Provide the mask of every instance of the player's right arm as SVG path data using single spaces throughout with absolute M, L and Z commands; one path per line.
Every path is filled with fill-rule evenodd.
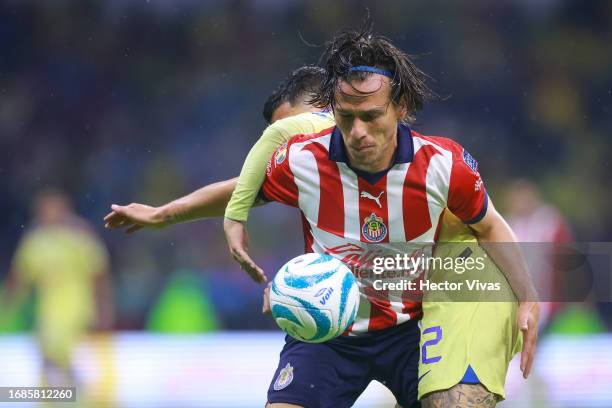
M 298 190 L 293 178 L 289 164 L 289 153 L 292 141 L 288 145 L 280 146 L 269 160 L 264 177 L 264 182 L 261 189 L 266 201 L 277 201 L 294 207 L 298 207 Z M 250 257 L 248 253 L 248 249 L 249 241 L 245 226 L 242 222 L 229 219 L 226 217 L 224 221 L 224 227 L 231 255 L 236 260 L 252 279 L 258 283 L 265 283 L 267 279 L 263 271 Z M 264 313 L 266 309 L 264 305 Z
M 245 225 L 249 211 L 255 202 L 265 178 L 266 166 L 274 150 L 290 139 L 293 135 L 317 132 L 334 125 L 333 116 L 329 114 L 303 114 L 281 120 L 268 127 L 259 140 L 252 148 L 245 161 L 235 190 L 225 212 L 224 229 L 230 254 L 255 281 L 261 283 L 266 280 L 263 270 L 254 262 L 248 253 L 248 244 L 249 240 Z
M 266 277 L 262 268 L 257 265 L 249 255 L 249 239 L 245 224 L 250 209 L 255 202 L 257 195 L 265 177 L 265 171 L 267 163 L 275 150 L 291 136 L 281 126 L 273 124 L 266 129 L 259 140 L 251 149 L 244 163 L 235 189 L 225 211 L 224 230 L 228 244 L 228 248 L 231 256 L 250 277 L 258 283 L 266 282 Z

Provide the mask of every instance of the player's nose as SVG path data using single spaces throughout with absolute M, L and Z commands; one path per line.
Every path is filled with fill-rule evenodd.
M 367 129 L 364 122 L 358 119 L 353 120 L 353 125 L 350 132 L 350 138 L 354 141 L 359 141 L 367 137 Z

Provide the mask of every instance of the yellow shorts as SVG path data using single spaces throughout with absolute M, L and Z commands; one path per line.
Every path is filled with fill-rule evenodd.
M 432 392 L 448 389 L 461 382 L 469 366 L 473 369 L 480 383 L 501 399 L 505 398 L 504 385 L 509 362 L 522 346 L 522 337 L 516 322 L 518 305 L 506 280 L 502 273 L 475 240 L 465 242 L 439 245 L 434 253 L 436 258 L 467 256 L 483 260 L 484 269 L 480 270 L 465 271 L 461 274 L 442 268 L 432 268 L 427 280 L 438 283 L 447 282 L 464 283 L 461 295 L 449 291 L 447 286 L 445 291 L 425 291 L 423 302 L 423 315 L 421 333 L 418 395 L 419 399 Z M 465 287 L 467 280 L 477 279 L 481 282 L 494 282 L 499 289 L 483 290 L 469 290 Z

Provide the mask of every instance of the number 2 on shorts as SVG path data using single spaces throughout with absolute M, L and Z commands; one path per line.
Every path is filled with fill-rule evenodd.
M 428 364 L 435 363 L 441 360 L 442 356 L 427 357 L 427 346 L 433 346 L 438 344 L 442 338 L 442 328 L 439 326 L 433 326 L 428 328 L 423 331 L 422 335 L 425 335 L 429 333 L 436 333 L 434 338 L 423 343 L 422 348 L 421 360 L 423 364 Z

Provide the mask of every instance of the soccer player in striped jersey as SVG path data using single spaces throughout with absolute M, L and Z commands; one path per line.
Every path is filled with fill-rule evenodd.
M 494 261 L 500 266 L 521 302 L 517 314 L 519 325 L 527 340 L 520 365 L 526 377 L 531 365 L 537 332 L 537 304 L 529 301 L 536 298 L 516 244 L 498 248 L 487 242 L 515 242 L 514 236 L 487 196 L 474 159 L 458 144 L 448 139 L 422 136 L 401 124 L 421 107 L 426 90 L 422 76 L 406 55 L 385 40 L 366 33 L 344 32 L 331 43 L 326 54 L 326 79 L 318 102 L 320 106 L 332 106 L 337 126 L 313 134 L 296 136 L 278 150 L 270 161 L 263 192 L 267 198 L 300 208 L 307 226 L 306 241 L 310 250 L 329 253 L 358 268 L 364 268 L 375 254 L 385 256 L 398 250 L 412 255 L 437 239 L 442 214 L 447 208 L 471 228 Z M 343 406 L 355 398 L 364 377 L 382 375 L 359 372 L 360 367 L 353 365 L 359 354 L 346 358 L 347 349 L 354 350 L 355 342 L 348 336 L 330 345 L 324 354 L 319 347 L 296 343 L 289 338 L 281 356 L 278 375 L 291 362 L 303 377 L 296 385 L 282 389 L 270 388 L 268 396 L 272 406 L 313 405 L 321 404 L 321 396 L 308 393 L 308 382 L 317 384 L 334 404 Z M 402 359 L 390 349 L 369 349 L 371 339 L 388 335 L 402 339 L 404 358 L 412 348 L 409 327 L 420 312 L 419 305 L 406 300 L 403 293 L 375 293 L 366 279 L 360 279 L 362 298 L 360 310 L 350 332 L 363 341 L 360 351 L 363 360 L 367 354 L 372 365 L 393 355 L 395 374 L 389 371 L 385 383 L 394 393 L 403 407 L 412 404 L 412 384 L 416 379 L 407 358 Z M 496 404 L 492 393 L 477 383 L 483 383 L 497 393 L 496 387 L 486 384 L 469 365 L 464 377 L 449 379 L 455 383 L 462 380 L 475 385 L 434 385 L 431 394 L 419 392 L 425 406 L 468 406 L 477 399 L 482 407 Z M 258 281 L 263 281 L 262 271 L 248 258 L 240 233 L 241 225 L 226 219 L 226 230 L 231 251 Z M 453 359 L 449 348 L 445 356 L 428 357 L 426 346 L 434 346 L 443 340 L 443 330 L 434 325 L 436 337 L 422 346 L 421 363 L 428 364 Z M 311 368 L 320 364 L 327 367 L 321 359 L 334 361 L 335 371 L 322 382 L 317 382 Z M 503 359 L 512 354 L 513 335 L 502 351 Z M 433 367 L 421 374 L 423 381 L 434 376 Z M 351 366 L 352 377 L 342 371 Z M 225 216 L 229 213 L 233 209 L 231 201 Z M 400 383 L 394 375 L 402 376 Z
M 234 179 L 206 187 L 191 195 L 162 207 L 155 209 L 137 204 L 124 207 L 119 206 L 107 217 L 110 227 L 123 226 L 133 231 L 141 226 L 152 225 L 165 225 L 167 219 L 171 219 L 175 222 L 206 216 L 218 215 L 219 209 L 214 208 L 215 197 L 224 197 L 227 193 L 227 186 L 234 184 Z M 265 162 L 270 153 L 270 147 L 278 146 L 291 132 L 287 131 L 287 125 L 296 133 L 313 133 L 312 128 L 321 129 L 334 126 L 333 118 L 328 115 L 302 115 L 298 117 L 289 119 L 274 127 L 274 131 L 268 130 L 256 146 L 255 151 L 250 154 L 240 178 L 247 174 L 253 179 L 246 183 L 244 191 L 250 189 L 255 191 L 260 184 L 263 172 L 257 169 L 257 162 Z M 436 364 L 438 369 L 426 371 L 424 378 L 419 387 L 419 395 L 448 388 L 462 380 L 462 375 L 469 360 L 467 354 L 455 351 Z M 294 108 L 297 104 L 299 109 L 307 110 L 313 108 L 306 104 L 289 103 L 281 98 L 276 100 L 273 96 L 267 103 L 267 119 L 285 116 L 282 109 L 275 109 L 279 106 L 288 112 L 296 113 Z M 474 392 L 470 389 L 475 387 L 459 385 L 449 392 L 451 398 L 447 398 L 448 403 L 459 395 L 463 396 L 463 402 L 468 403 L 471 397 L 483 399 L 478 392 Z M 461 232 L 471 240 L 475 240 L 471 231 L 461 223 L 458 224 L 464 229 L 446 228 L 446 220 L 453 216 L 447 212 L 444 225 L 441 230 L 441 237 L 445 235 L 445 230 L 449 231 L 448 237 L 457 237 L 456 233 Z M 509 318 L 501 319 L 504 313 L 497 313 L 494 318 L 500 324 L 494 328 L 489 325 L 494 336 L 499 332 L 499 327 L 505 328 L 512 313 L 505 313 Z M 445 343 L 444 341 L 434 344 L 428 340 L 429 346 L 424 345 L 423 349 L 428 348 L 430 356 L 428 360 L 435 360 L 430 354 L 438 352 Z M 489 381 L 485 382 L 488 388 L 493 388 L 497 394 L 503 394 L 503 383 L 507 361 L 501 363 L 502 370 L 501 387 L 491 387 Z M 444 381 L 451 386 L 440 385 L 440 373 L 448 372 L 448 368 L 452 360 L 457 360 L 452 364 L 455 372 L 459 374 L 445 376 Z M 439 320 L 433 319 L 437 315 L 450 313 L 425 313 L 425 321 L 432 324 L 440 324 Z M 376 197 L 370 194 L 364 194 L 364 199 L 373 200 L 377 205 L 381 205 L 380 196 Z M 482 312 L 491 308 L 481 308 L 481 314 L 483 322 L 490 322 L 489 316 Z M 234 207 L 233 214 L 238 214 L 237 218 L 241 217 L 240 212 Z M 171 217 L 159 217 L 162 209 L 164 213 Z M 221 200 L 223 207 L 227 201 L 226 198 Z M 457 311 L 453 316 L 461 315 L 461 311 Z M 315 72 L 316 68 L 309 68 L 311 73 Z M 273 139 L 272 143 L 268 140 L 272 135 Z M 428 381 L 431 385 L 423 387 Z M 288 92 L 282 88 L 278 91 Z M 299 127 L 303 130 L 295 132 Z M 448 395 L 441 394 L 445 399 Z M 502 360 L 507 356 L 501 355 Z M 458 345 L 456 339 L 453 344 Z M 483 379 L 488 379 L 486 374 Z M 501 393 L 496 391 L 501 388 Z M 480 373 L 479 369 L 475 370 Z

